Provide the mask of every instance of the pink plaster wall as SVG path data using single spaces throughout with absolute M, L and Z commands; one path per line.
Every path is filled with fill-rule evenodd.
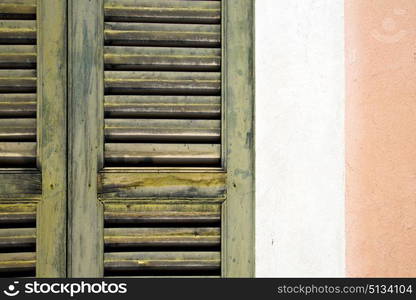
M 347 90 L 346 119 L 346 201 L 347 247 L 346 251 L 347 275 L 355 277 L 380 276 L 392 277 L 399 276 L 416 276 L 416 34 L 416 0 L 345 0 L 346 38 Z

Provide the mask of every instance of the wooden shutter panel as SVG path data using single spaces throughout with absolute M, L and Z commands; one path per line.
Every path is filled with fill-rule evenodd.
M 15 1 L 8 0 L 0 2 L 0 181 L 0 277 L 35 276 L 36 224 L 36 196 L 40 191 L 40 181 L 39 174 L 32 168 L 36 167 L 36 8 L 35 1 Z M 29 200 L 21 201 L 24 196 L 29 196 Z
M 66 146 L 65 111 L 66 102 L 64 94 L 65 86 L 65 57 L 63 29 L 65 11 L 61 1 L 41 0 L 3 0 L 0 4 L 0 277 L 40 276 L 47 277 L 65 275 L 65 250 L 66 162 L 65 158 Z
M 104 202 L 105 227 L 104 232 L 104 276 L 221 276 L 221 205 L 216 203 L 188 204 L 183 199 L 223 195 L 223 176 L 198 170 L 199 174 L 181 172 L 184 167 L 193 169 L 220 167 L 221 160 L 221 1 L 140 1 L 112 0 L 104 2 L 104 36 L 105 128 L 104 170 L 102 179 L 103 197 L 108 197 L 111 192 L 120 200 L 113 202 Z M 106 171 L 106 167 L 119 167 L 116 177 L 123 174 L 118 180 Z M 123 185 L 136 180 L 143 180 L 142 188 L 133 185 L 131 189 Z M 157 203 L 140 204 L 135 198 L 153 198 Z M 157 168 L 178 168 L 165 174 L 155 173 Z M 137 168 L 148 168 L 154 170 L 149 173 L 137 172 Z M 136 168 L 136 172 L 127 174 L 124 168 Z M 206 186 L 198 188 L 198 177 Z M 187 180 L 196 182 L 186 184 Z M 210 184 L 214 179 L 219 182 Z
M 152 277 L 183 276 L 251 276 L 253 272 L 253 126 L 252 20 L 253 8 L 251 0 L 228 1 L 162 0 L 99 0 L 92 2 L 80 0 L 70 0 L 69 49 L 70 80 L 69 115 L 69 229 L 69 277 L 125 276 Z

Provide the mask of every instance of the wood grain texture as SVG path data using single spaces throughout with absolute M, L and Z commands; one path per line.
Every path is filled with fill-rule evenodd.
M 137 118 L 144 117 L 159 117 L 182 118 L 214 118 L 219 119 L 221 115 L 221 98 L 217 96 L 147 96 L 127 95 L 119 96 L 116 95 L 112 96 L 105 96 L 105 102 L 104 104 L 106 117 L 113 118 L 120 117 L 133 117 Z M 0 97 L 0 114 L 1 112 L 1 95 Z
M 219 2 L 207 1 L 184 1 L 148 0 L 105 0 L 105 19 L 111 21 L 128 21 L 162 23 L 219 23 L 221 18 L 221 7 Z
M 39 0 L 37 5 L 38 27 L 38 139 L 38 165 L 42 174 L 42 199 L 38 207 L 37 224 L 38 229 L 37 240 L 37 259 L 36 276 L 41 277 L 66 277 L 66 217 L 67 169 L 66 150 L 67 152 L 66 113 L 67 66 L 66 61 L 66 5 L 65 1 L 45 0 Z
M 180 47 L 220 47 L 221 28 L 220 25 L 207 25 L 185 24 L 169 24 L 147 23 L 133 23 L 111 22 L 105 22 L 105 41 L 106 45 L 124 45 L 147 46 Z
M 164 199 L 221 199 L 225 198 L 225 187 L 226 177 L 224 173 L 179 173 L 106 173 L 104 172 L 100 174 L 100 185 L 99 189 L 101 199 L 108 199 L 116 198 L 127 199 L 141 199 L 145 198 Z
M 227 199 L 224 204 L 223 212 L 222 275 L 226 277 L 254 277 L 254 248 L 255 244 L 254 233 L 255 204 L 254 197 L 254 129 L 253 125 L 254 117 L 254 55 L 253 43 L 254 21 L 253 17 L 254 7 L 254 0 L 242 0 L 240 1 L 223 1 L 224 12 L 223 16 L 224 28 L 224 78 L 223 77 L 225 112 L 225 142 L 226 156 L 225 167 L 227 171 Z
M 114 69 L 119 70 L 166 71 L 219 71 L 221 60 L 221 49 L 209 48 L 196 48 L 152 47 L 136 47 L 106 46 L 104 56 L 106 70 Z
M 217 204 L 175 204 L 171 202 L 163 204 L 149 204 L 127 203 L 124 201 L 120 201 L 117 203 L 109 203 L 105 202 L 105 211 L 104 209 L 105 224 L 113 226 L 133 225 L 138 226 L 142 226 L 145 224 L 161 225 L 166 224 L 189 224 L 204 224 L 208 226 L 214 226 L 220 224 L 221 214 L 221 206 Z
M 80 0 L 69 0 L 69 62 L 70 66 L 69 79 L 69 184 L 68 192 L 70 201 L 69 228 L 69 246 L 68 251 L 69 277 L 103 277 L 103 216 L 102 207 L 97 198 L 97 172 L 102 166 L 103 134 L 103 94 L 104 90 L 103 81 L 103 29 L 103 0 L 90 1 Z

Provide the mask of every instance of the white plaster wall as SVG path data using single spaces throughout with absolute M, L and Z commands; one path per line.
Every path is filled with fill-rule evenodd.
M 344 0 L 256 0 L 256 211 L 256 277 L 294 277 L 345 276 L 344 249 L 344 104 L 345 97 L 344 72 Z

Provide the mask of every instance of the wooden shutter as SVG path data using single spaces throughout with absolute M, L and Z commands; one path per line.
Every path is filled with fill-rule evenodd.
M 66 184 L 65 137 L 65 97 L 61 94 L 65 87 L 65 81 L 61 87 L 63 69 L 58 69 L 65 61 L 65 55 L 56 55 L 64 52 L 63 20 L 64 11 L 59 11 L 60 5 L 48 0 L 41 4 L 34 0 L 2 0 L 0 4 L 0 277 L 38 276 L 65 276 L 65 189 Z M 43 39 L 47 33 L 48 40 Z M 48 61 L 46 66 L 45 55 Z
M 69 276 L 136 276 L 140 277 L 193 276 L 253 276 L 253 215 L 253 108 L 252 21 L 253 9 L 251 0 L 228 1 L 152 0 L 107 0 L 93 1 L 71 0 L 69 7 L 69 201 Z

